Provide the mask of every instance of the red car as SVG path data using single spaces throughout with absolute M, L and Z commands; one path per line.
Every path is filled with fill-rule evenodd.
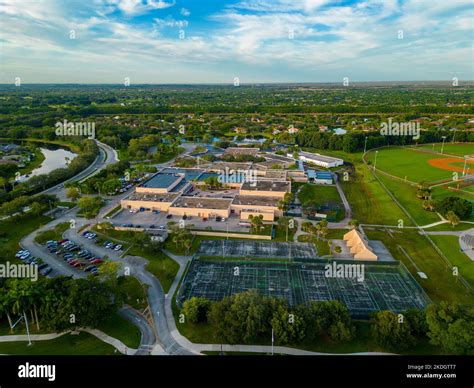
M 101 259 L 95 259 L 90 262 L 92 264 L 98 264 L 103 263 L 103 260 Z

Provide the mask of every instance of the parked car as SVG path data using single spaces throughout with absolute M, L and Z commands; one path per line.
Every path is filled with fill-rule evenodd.
M 122 247 L 123 246 L 119 244 L 115 246 L 114 249 L 115 251 L 119 251 Z
M 47 276 L 50 272 L 51 274 L 52 268 L 48 266 L 44 268 L 39 272 L 44 276 Z

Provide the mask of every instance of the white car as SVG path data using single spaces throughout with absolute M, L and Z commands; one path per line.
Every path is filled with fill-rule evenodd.
M 119 251 L 122 247 L 122 245 L 118 244 L 120 245 L 116 245 L 114 249 L 115 251 Z

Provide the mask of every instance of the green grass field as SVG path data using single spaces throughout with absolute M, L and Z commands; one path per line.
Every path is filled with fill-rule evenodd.
M 366 234 L 370 240 L 378 240 L 382 241 L 396 259 L 402 261 L 416 280 L 424 289 L 428 295 L 434 302 L 443 301 L 451 301 L 466 304 L 471 304 L 474 299 L 474 294 L 454 277 L 451 271 L 438 253 L 426 238 L 422 237 L 416 230 L 393 230 L 390 232 L 379 229 L 365 228 Z M 419 270 L 427 275 L 428 279 L 423 279 L 418 276 L 415 264 Z M 411 258 L 410 261 L 397 246 L 403 247 Z
M 49 355 L 121 355 L 115 352 L 115 348 L 110 345 L 103 342 L 88 333 L 81 332 L 76 335 L 66 334 L 56 339 L 43 341 L 34 341 L 32 346 L 27 346 L 28 342 L 24 341 L 14 342 L 0 342 L 0 354 L 19 355 L 40 355 L 42 356 Z
M 413 182 L 419 182 L 423 181 L 432 182 L 442 180 L 447 180 L 452 179 L 452 172 L 436 168 L 428 164 L 428 160 L 445 157 L 440 155 L 435 155 L 430 153 L 420 152 L 412 148 L 407 148 L 395 147 L 393 148 L 385 148 L 378 151 L 376 163 L 376 169 L 390 174 L 402 179 L 406 179 Z M 370 161 L 372 165 L 374 164 L 376 151 L 369 151 L 366 157 L 367 161 Z
M 422 206 L 423 202 L 424 201 L 416 197 L 417 187 L 403 182 L 398 181 L 382 174 L 376 174 L 387 188 L 397 199 L 405 209 L 406 209 L 419 225 L 425 225 L 440 221 L 441 220 L 437 213 L 424 210 Z
M 378 181 L 374 178 L 368 168 L 362 162 L 358 162 L 355 166 L 355 173 L 350 175 L 349 181 L 342 181 L 342 186 L 346 196 L 351 206 L 353 214 L 352 218 L 357 219 L 360 223 L 373 224 L 396 225 L 399 219 L 403 220 L 405 226 L 412 225 L 408 218 L 385 191 Z
M 32 216 L 28 214 L 23 215 L 17 216 L 8 220 L 0 222 L 0 245 L 2 248 L 0 251 L 0 262 L 8 260 L 12 261 L 16 260 L 15 255 L 19 248 L 19 242 L 22 238 L 52 220 L 48 217 L 44 216 Z
M 474 154 L 474 143 L 453 144 L 446 142 L 443 149 L 443 155 L 449 154 L 447 155 L 459 156 L 463 157 L 466 155 L 470 155 Z M 442 143 L 436 143 L 434 144 L 428 144 L 420 145 L 419 148 L 440 153 L 442 147 Z
M 474 289 L 474 261 L 470 260 L 468 256 L 464 253 L 461 250 L 458 238 L 457 236 L 443 235 L 430 235 L 430 237 L 436 244 L 454 266 L 458 267 L 460 273 L 471 285 Z
M 127 320 L 117 314 L 111 316 L 99 325 L 98 329 L 111 336 L 118 339 L 127 346 L 131 348 L 137 349 L 140 345 L 141 335 L 140 330 L 133 324 Z

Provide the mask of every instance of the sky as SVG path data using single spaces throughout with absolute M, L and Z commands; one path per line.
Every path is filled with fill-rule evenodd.
M 24 83 L 107 83 L 120 84 L 129 80 L 130 84 L 202 83 L 339 82 L 410 81 L 435 80 L 472 80 L 474 69 L 474 6 L 471 0 L 241 0 L 0 0 L 0 83 L 13 84 L 17 76 Z

